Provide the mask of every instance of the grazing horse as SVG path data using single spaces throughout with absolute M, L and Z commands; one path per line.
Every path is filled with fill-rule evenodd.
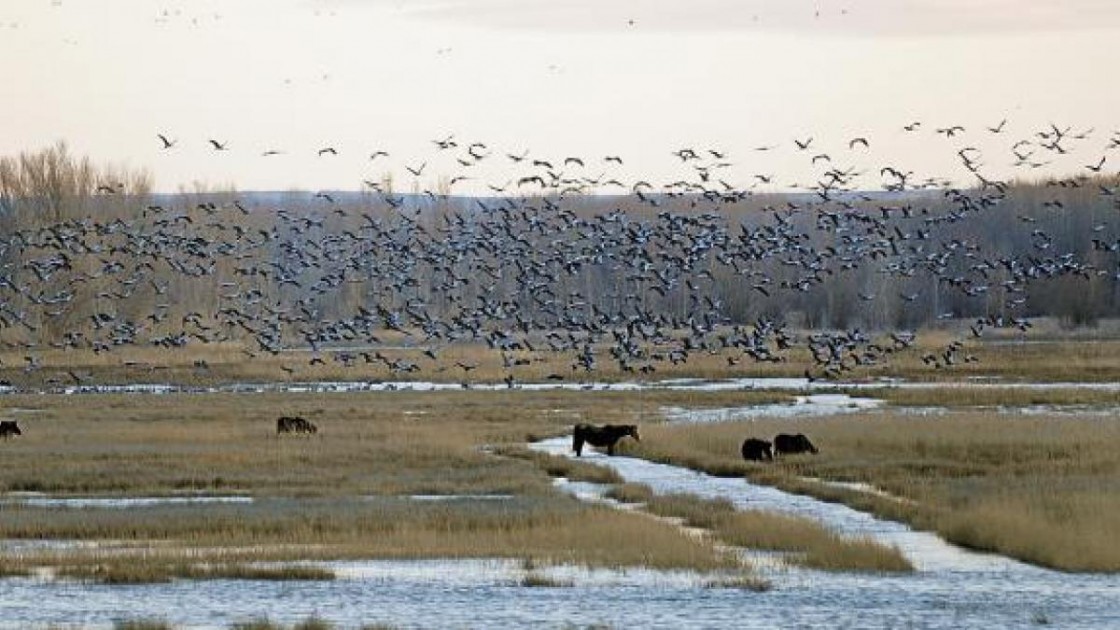
M 783 434 L 778 434 L 773 441 L 775 454 L 779 455 L 790 454 L 811 453 L 815 454 L 819 451 L 809 440 L 805 435 L 799 433 L 795 435 Z
M 0 422 L 0 438 L 7 439 L 14 436 L 20 436 L 22 433 L 16 421 L 12 420 L 4 420 Z
M 277 419 L 277 434 L 287 433 L 308 434 L 316 434 L 318 430 L 316 425 L 301 417 L 295 416 L 283 416 Z
M 772 442 L 754 438 L 748 438 L 743 443 L 741 447 L 741 453 L 744 460 L 749 461 L 763 461 L 772 460 L 773 456 L 771 450 Z
M 615 445 L 622 437 L 629 436 L 640 442 L 637 425 L 609 425 L 599 426 L 584 424 L 579 424 L 574 427 L 573 436 L 573 449 L 578 456 L 582 456 L 582 449 L 585 442 L 598 447 L 607 447 L 608 455 L 613 455 Z

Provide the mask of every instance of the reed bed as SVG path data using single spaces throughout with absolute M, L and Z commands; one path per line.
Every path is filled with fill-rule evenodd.
M 229 626 L 230 630 L 334 630 L 337 626 L 317 616 L 314 615 L 292 625 L 286 625 L 274 622 L 267 618 L 258 618 L 234 623 Z M 113 625 L 114 630 L 175 630 L 176 626 L 165 620 L 159 619 L 139 619 L 119 621 Z M 359 630 L 391 630 L 393 626 L 378 624 L 366 624 L 361 626 Z
M 1058 406 L 1088 408 L 1120 407 L 1120 390 L 1051 387 L 1039 388 L 989 386 L 985 387 L 947 384 L 936 388 L 886 388 L 859 391 L 856 395 L 881 399 L 894 406 L 963 408 L 968 407 L 1005 407 Z
M 127 620 L 114 623 L 113 630 L 173 630 L 174 626 L 165 620 L 155 619 L 139 619 L 135 620 Z
M 737 564 L 734 559 L 662 522 L 583 504 L 554 490 L 549 474 L 609 483 L 620 481 L 608 468 L 532 453 L 520 445 L 529 438 L 567 433 L 577 421 L 634 421 L 643 407 L 697 399 L 696 393 L 651 392 L 647 403 L 637 404 L 631 393 L 453 391 L 329 394 L 8 396 L 6 403 L 27 411 L 19 416 L 25 435 L 0 445 L 0 492 L 37 491 L 54 498 L 251 497 L 252 503 L 188 503 L 109 508 L 36 507 L 7 498 L 0 530 L 1 538 L 108 541 L 140 547 L 153 577 L 185 564 L 238 564 L 360 558 L 507 557 L 606 567 L 642 566 L 704 570 Z M 112 575 L 129 573 L 107 548 L 104 553 L 75 551 L 5 559 L 5 566 L 108 566 Z M 276 436 L 276 416 L 299 414 L 320 425 L 314 437 Z M 742 396 L 721 392 L 708 401 L 722 406 Z M 418 501 L 413 495 L 447 495 L 448 501 Z
M 632 446 L 641 456 L 720 474 L 740 473 L 755 481 L 849 505 L 935 531 L 954 543 L 1008 555 L 1036 564 L 1071 571 L 1120 571 L 1120 500 L 1120 426 L 1113 418 L 1096 415 L 1011 415 L 972 410 L 925 417 L 886 414 L 848 415 L 840 418 L 765 420 L 715 425 L 652 426 L 643 430 L 643 442 Z M 737 451 L 745 436 L 769 437 L 779 432 L 807 434 L 820 449 L 820 454 L 788 457 L 774 463 L 745 463 Z M 889 496 L 829 485 L 827 481 L 860 482 L 885 491 Z
M 730 576 L 710 580 L 704 584 L 706 588 L 715 589 L 736 589 L 758 593 L 772 590 L 773 584 L 769 581 L 754 575 L 746 574 Z
M 538 573 L 531 572 L 524 575 L 519 582 L 522 587 L 535 588 L 549 588 L 570 587 L 574 586 L 574 581 L 555 578 Z
M 304 620 L 289 626 L 273 622 L 266 617 L 235 623 L 230 626 L 230 630 L 333 630 L 337 626 L 313 614 Z M 360 630 L 388 630 L 391 626 L 375 625 L 363 625 Z
M 911 572 L 914 568 L 898 548 L 880 543 L 870 538 L 844 536 L 832 531 L 817 521 L 792 515 L 754 510 L 738 511 L 729 501 L 705 499 L 692 495 L 673 494 L 654 497 L 646 503 L 645 509 L 653 514 L 683 519 L 686 525 L 707 529 L 722 542 L 734 546 L 765 550 L 795 552 L 789 561 L 801 566 L 830 571 Z
M 651 487 L 642 483 L 634 483 L 622 483 L 613 485 L 606 493 L 607 497 L 618 501 L 622 503 L 633 504 L 641 504 L 646 503 L 653 499 L 655 495 Z
M 111 561 L 95 564 L 85 564 L 58 567 L 55 572 L 57 577 L 87 582 L 106 584 L 136 584 L 165 583 L 176 579 L 193 580 L 219 579 L 232 580 L 308 581 L 326 581 L 335 579 L 334 571 L 321 567 L 302 565 L 266 566 L 251 564 L 221 564 L 215 565 L 203 564 L 151 562 L 132 558 L 122 558 Z
M 616 471 L 608 467 L 574 459 L 531 450 L 520 445 L 495 448 L 494 452 L 499 455 L 527 460 L 533 462 L 551 477 L 562 477 L 574 481 L 581 481 L 604 484 L 622 484 L 623 480 Z

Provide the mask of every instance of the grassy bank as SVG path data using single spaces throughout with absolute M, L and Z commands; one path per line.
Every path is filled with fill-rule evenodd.
M 653 426 L 643 430 L 643 442 L 626 446 L 641 456 L 722 475 L 745 475 L 755 481 L 849 505 L 937 532 L 948 540 L 972 548 L 995 551 L 1041 565 L 1072 571 L 1120 571 L 1120 540 L 1114 535 L 1120 528 L 1120 423 L 1102 416 L 1011 416 L 979 411 L 962 411 L 936 416 L 847 415 L 841 418 L 746 422 L 715 425 Z M 821 448 L 819 455 L 790 457 L 774 464 L 743 463 L 738 451 L 740 442 L 747 436 L 768 437 L 780 432 L 804 432 Z M 865 483 L 889 493 L 892 497 L 821 483 L 814 479 Z
M 791 515 L 754 510 L 738 511 L 729 501 L 704 499 L 690 495 L 665 495 L 649 498 L 644 508 L 653 514 L 681 518 L 687 525 L 708 530 L 717 538 L 726 544 L 754 549 L 795 552 L 791 559 L 794 564 L 816 569 L 841 571 L 910 572 L 914 568 L 897 548 L 882 544 L 868 538 L 843 536 L 832 531 L 817 521 Z

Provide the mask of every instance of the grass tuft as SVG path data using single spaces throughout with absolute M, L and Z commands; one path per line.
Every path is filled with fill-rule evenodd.
M 627 482 L 628 483 L 615 484 L 607 491 L 606 496 L 622 503 L 633 504 L 648 503 L 655 496 L 651 487 L 648 484 Z
M 172 630 L 175 626 L 164 620 L 158 620 L 142 619 L 140 620 L 128 620 L 115 622 L 113 626 L 114 630 Z
M 521 579 L 519 583 L 521 587 L 538 588 L 542 587 L 546 588 L 569 587 L 574 586 L 574 581 L 568 580 L 558 579 L 538 573 L 531 572 L 524 575 Z
M 798 552 L 790 561 L 800 565 L 825 570 L 846 571 L 910 572 L 914 568 L 896 547 L 885 545 L 868 538 L 855 538 L 839 535 L 817 521 L 792 515 L 759 511 L 737 511 L 730 502 L 722 499 L 711 500 L 691 495 L 672 494 L 653 498 L 646 505 L 647 510 L 657 515 L 682 518 L 687 525 L 707 529 L 726 544 L 755 549 Z

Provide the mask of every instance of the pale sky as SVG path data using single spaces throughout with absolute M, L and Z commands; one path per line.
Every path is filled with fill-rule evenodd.
M 1011 175 L 1009 145 L 1053 124 L 1092 133 L 1041 171 L 1075 171 L 1107 154 L 1110 173 L 1120 169 L 1120 151 L 1105 151 L 1120 119 L 1120 2 L 1109 0 L 627 0 L 55 0 L 4 0 L 0 5 L 0 55 L 6 70 L 0 93 L 0 155 L 44 147 L 60 139 L 95 159 L 151 168 L 161 191 L 198 181 L 248 190 L 349 188 L 393 170 L 399 189 L 408 189 L 413 178 L 403 168 L 428 163 L 418 182 L 429 186 L 438 175 L 469 174 L 460 191 L 516 176 L 506 152 L 554 160 L 577 155 L 589 162 L 585 174 L 668 182 L 686 173 L 671 152 L 682 147 L 725 151 L 734 165 L 725 175 L 737 185 L 751 184 L 755 174 L 775 175 L 775 184 L 810 183 L 821 168 L 809 166 L 809 154 L 830 153 L 834 166 L 867 171 L 869 187 L 879 181 L 879 167 L 889 164 L 929 176 L 962 177 L 955 150 L 976 145 L 993 176 Z M 466 170 L 431 142 L 453 134 L 461 149 L 473 141 L 485 142 L 496 156 Z M 967 132 L 950 139 L 933 130 L 961 124 Z M 871 149 L 848 150 L 849 139 L 867 136 Z M 157 132 L 177 140 L 173 149 L 162 151 Z M 811 149 L 798 152 L 793 140 L 813 137 Z M 601 163 L 604 155 L 621 155 L 624 167 Z M 224 141 L 230 150 L 216 153 L 207 140 Z M 375 149 L 390 151 L 390 158 L 368 159 Z M 923 121 L 919 132 L 902 132 L 912 121 Z M 1009 119 L 1000 135 L 984 130 Z M 315 154 L 330 145 L 338 156 Z

